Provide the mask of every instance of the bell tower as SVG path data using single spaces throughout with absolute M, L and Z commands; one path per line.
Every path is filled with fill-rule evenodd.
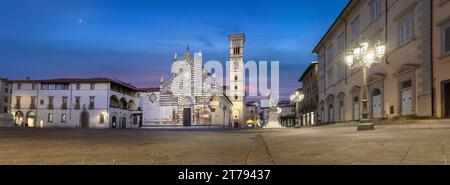
M 232 34 L 228 35 L 230 43 L 230 63 L 229 69 L 230 73 L 229 78 L 230 83 L 228 96 L 231 100 L 233 104 L 232 115 L 232 119 L 233 127 L 245 127 L 244 117 L 245 119 L 245 109 L 244 105 L 245 97 L 245 85 L 244 60 L 243 58 L 244 54 L 244 50 L 245 36 L 243 32 L 238 34 Z

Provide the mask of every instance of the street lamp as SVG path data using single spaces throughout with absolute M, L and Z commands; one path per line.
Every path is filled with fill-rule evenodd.
M 298 120 L 299 121 L 295 123 L 295 128 L 299 128 L 301 126 L 296 123 L 300 123 L 299 107 L 299 103 L 301 103 L 302 102 L 304 98 L 304 94 L 301 92 L 297 91 L 293 94 L 292 94 L 290 98 L 291 102 L 295 103 L 296 109 L 296 116 Z
M 363 96 L 361 101 L 362 103 L 362 110 L 360 122 L 357 128 L 358 131 L 367 130 L 373 130 L 374 126 L 369 118 L 368 105 L 367 93 L 368 95 L 367 82 L 367 71 L 371 66 L 372 64 L 377 63 L 382 59 L 385 55 L 386 46 L 379 41 L 376 44 L 373 49 L 369 47 L 369 43 L 363 39 L 363 42 L 356 47 L 349 51 L 347 56 L 345 57 L 346 63 L 350 69 L 362 68 L 363 72 Z

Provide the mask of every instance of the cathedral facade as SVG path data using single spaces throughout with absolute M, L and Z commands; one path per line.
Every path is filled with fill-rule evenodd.
M 231 89 L 230 87 L 229 91 L 218 84 L 216 80 L 203 66 L 202 53 L 198 52 L 192 54 L 188 46 L 182 56 L 175 55 L 172 61 L 171 77 L 168 79 L 161 78 L 160 87 L 146 90 L 140 92 L 143 124 L 143 126 L 208 126 L 231 127 L 244 127 L 244 101 L 245 97 L 244 88 L 244 71 L 243 54 L 244 34 L 237 34 L 235 35 L 229 35 L 231 52 L 230 55 L 230 72 L 229 76 Z

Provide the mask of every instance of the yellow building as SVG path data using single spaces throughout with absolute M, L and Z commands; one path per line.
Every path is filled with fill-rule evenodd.
M 440 118 L 446 117 L 446 118 L 450 117 L 450 0 L 433 0 L 433 21 L 432 25 L 433 37 L 432 44 L 433 42 L 433 63 L 434 75 L 435 97 L 435 102 L 436 116 Z
M 431 31 L 431 0 L 351 0 L 317 45 L 313 51 L 319 57 L 319 115 L 324 123 L 340 122 L 344 121 L 359 120 L 362 111 L 361 101 L 363 93 L 363 74 L 361 69 L 349 69 L 345 62 L 345 57 L 351 50 L 364 41 L 368 42 L 370 48 L 374 48 L 379 41 L 386 46 L 386 54 L 377 64 L 373 64 L 367 72 L 367 79 L 368 95 L 367 93 L 369 118 L 376 119 L 403 116 L 432 116 L 432 80 Z

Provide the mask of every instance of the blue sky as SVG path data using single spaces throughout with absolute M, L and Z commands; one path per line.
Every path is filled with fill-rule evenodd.
M 317 58 L 310 52 L 349 0 L 323 0 L 319 1 L 299 0 L 166 0 L 0 0 L 0 76 L 12 79 L 24 79 L 28 76 L 34 79 L 65 77 L 96 77 L 101 76 L 115 78 L 132 83 L 139 87 L 159 86 L 160 76 L 170 77 L 171 60 L 175 52 L 182 53 L 188 43 L 192 51 L 203 51 L 204 61 L 211 60 L 225 61 L 229 59 L 227 33 L 245 32 L 246 36 L 245 60 L 280 60 L 280 94 L 285 98 L 299 86 L 297 80 L 308 64 Z

